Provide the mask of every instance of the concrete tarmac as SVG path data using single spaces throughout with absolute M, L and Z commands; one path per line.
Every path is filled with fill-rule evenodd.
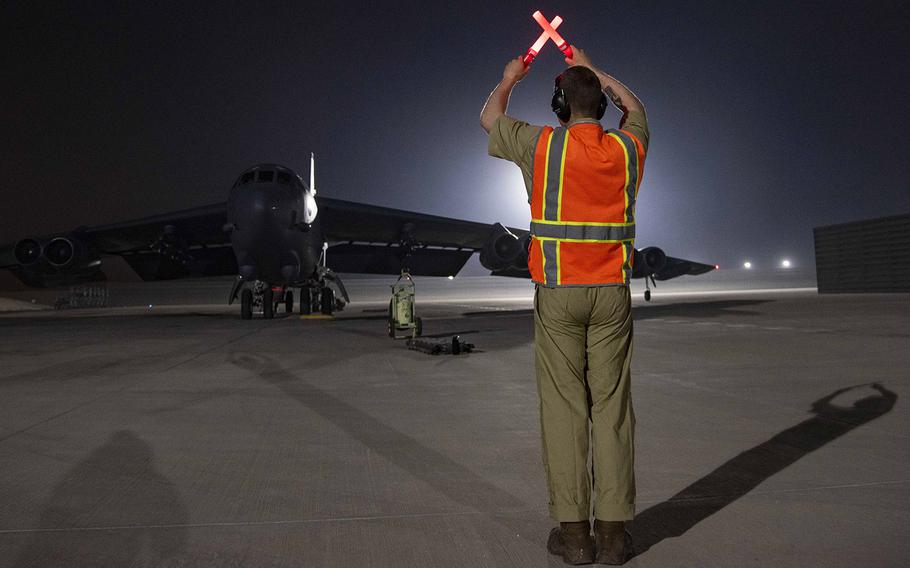
M 507 294 L 492 279 L 439 284 L 440 291 L 417 298 L 427 336 L 459 335 L 478 346 L 470 355 L 430 357 L 386 336 L 384 292 L 370 295 L 351 283 L 352 295 L 363 298 L 329 322 L 282 315 L 277 320 L 240 321 L 237 307 L 212 305 L 26 312 L 0 315 L 0 566 L 538 567 L 564 565 L 544 550 L 549 528 L 533 365 L 531 290 L 527 286 Z M 633 369 L 639 511 L 632 528 L 638 554 L 627 567 L 910 566 L 910 298 L 906 295 L 819 296 L 810 289 L 657 293 L 649 305 L 635 298 L 635 355 Z

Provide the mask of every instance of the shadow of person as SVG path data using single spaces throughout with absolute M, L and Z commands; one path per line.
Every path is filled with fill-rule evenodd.
M 177 556 L 185 545 L 187 515 L 179 495 L 173 484 L 154 468 L 152 448 L 132 431 L 122 430 L 113 434 L 108 441 L 67 472 L 48 497 L 35 528 L 24 530 L 31 536 L 12 565 L 17 567 L 52 566 L 158 566 Z
M 889 412 L 896 403 L 897 395 L 880 384 L 874 383 L 840 389 L 813 403 L 811 409 L 814 416 L 779 433 L 770 439 L 741 453 L 663 502 L 649 508 L 638 515 L 630 526 L 634 539 L 636 555 L 640 555 L 664 539 L 680 536 L 703 520 L 745 495 L 765 480 L 789 466 L 801 458 L 849 432 Z M 835 398 L 848 392 L 868 385 L 878 393 L 858 400 L 848 407 L 832 404 Z

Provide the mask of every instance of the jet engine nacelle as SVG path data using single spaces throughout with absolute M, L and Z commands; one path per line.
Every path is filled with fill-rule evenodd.
M 41 287 L 68 285 L 103 279 L 100 255 L 75 233 L 42 238 L 26 238 L 17 242 L 14 248 L 14 256 L 19 265 L 13 269 L 14 274 L 28 286 Z
M 530 235 L 519 238 L 502 225 L 496 222 L 480 254 L 480 262 L 486 268 L 494 272 L 508 268 L 526 268 Z
M 666 264 L 666 255 L 663 250 L 657 247 L 648 247 L 636 251 L 634 261 L 634 270 L 636 274 L 640 274 L 644 276 L 649 276 L 660 272 Z

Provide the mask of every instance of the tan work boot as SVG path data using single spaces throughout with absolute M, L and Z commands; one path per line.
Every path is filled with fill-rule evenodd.
M 572 565 L 591 564 L 594 559 L 594 544 L 589 520 L 578 522 L 562 522 L 559 527 L 552 529 L 548 539 L 547 548 L 550 553 L 561 557 L 565 563 Z
M 594 528 L 594 535 L 597 564 L 620 565 L 624 563 L 634 554 L 631 535 L 625 529 L 623 521 L 603 521 L 595 519 Z

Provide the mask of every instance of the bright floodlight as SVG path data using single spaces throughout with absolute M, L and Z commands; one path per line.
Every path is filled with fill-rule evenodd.
M 746 269 L 751 269 L 752 267 L 752 263 L 748 261 L 746 261 L 745 263 L 744 261 L 743 267 Z
M 448 278 L 449 280 L 453 280 L 454 279 L 454 275 L 449 275 Z
M 781 264 L 782 267 L 785 268 L 790 268 L 791 266 L 791 261 L 787 259 L 784 259 Z

